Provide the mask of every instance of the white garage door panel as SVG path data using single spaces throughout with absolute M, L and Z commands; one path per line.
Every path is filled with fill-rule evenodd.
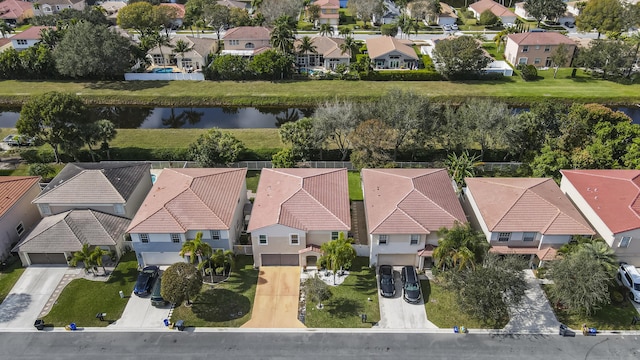
M 413 254 L 378 254 L 378 265 L 383 265 L 402 266 L 411 265 L 416 266 L 416 260 L 417 256 Z
M 186 261 L 181 257 L 180 257 L 178 253 L 170 252 L 160 253 L 162 252 L 143 252 L 142 255 L 143 261 L 146 266 L 151 265 L 171 265 L 175 263 L 182 262 Z

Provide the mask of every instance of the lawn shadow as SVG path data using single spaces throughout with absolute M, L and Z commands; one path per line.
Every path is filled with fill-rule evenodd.
M 355 283 L 353 286 L 357 291 L 366 295 L 376 295 L 377 287 L 375 275 L 373 273 L 367 274 L 366 273 L 358 275 Z
M 112 272 L 110 277 L 108 281 L 107 279 L 107 284 L 116 283 L 122 285 L 126 285 L 136 281 L 138 274 L 137 268 L 129 268 L 124 272 L 120 270 L 116 270 Z
M 251 301 L 246 297 L 235 292 L 225 289 L 211 289 L 199 294 L 193 302 L 191 309 L 194 315 L 200 319 L 211 322 L 221 322 L 233 320 L 244 316 L 250 312 L 251 306 Z
M 355 316 L 359 316 L 364 310 L 364 306 L 360 305 L 356 300 L 345 298 L 341 298 L 330 299 L 324 306 L 329 309 L 327 311 L 333 316 L 344 318 Z
M 429 280 L 424 280 L 422 281 L 421 282 L 421 286 L 422 294 L 424 301 L 425 304 L 429 302 L 429 300 L 431 293 L 431 285 Z
M 103 81 L 94 82 L 88 83 L 84 87 L 95 90 L 115 90 L 134 91 L 138 91 L 148 89 L 154 89 L 164 87 L 168 85 L 169 81 Z

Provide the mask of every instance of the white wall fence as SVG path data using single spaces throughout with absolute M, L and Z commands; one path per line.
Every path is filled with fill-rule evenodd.
M 182 80 L 201 81 L 205 80 L 204 74 L 200 73 L 125 73 L 125 81 L 157 81 Z
M 368 257 L 370 256 L 370 252 L 369 245 L 362 245 L 352 244 L 352 246 L 356 251 L 357 256 L 361 256 Z
M 253 255 L 252 252 L 252 245 L 234 245 L 233 247 L 233 251 L 235 254 L 246 255 Z

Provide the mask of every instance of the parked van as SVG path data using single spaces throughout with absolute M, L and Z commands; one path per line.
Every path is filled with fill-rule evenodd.
M 406 266 L 402 268 L 401 277 L 403 285 L 403 299 L 410 303 L 418 303 L 421 298 L 421 293 L 420 284 L 418 278 L 417 273 L 414 266 Z
M 168 302 L 164 300 L 162 296 L 161 295 L 161 277 L 158 277 L 158 278 L 153 287 L 150 299 L 152 305 L 155 306 L 164 306 L 168 304 Z

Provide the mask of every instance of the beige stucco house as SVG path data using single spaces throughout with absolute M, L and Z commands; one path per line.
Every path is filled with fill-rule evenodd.
M 317 260 L 321 255 L 320 246 L 324 243 L 337 238 L 341 232 L 346 236 L 351 227 L 350 208 L 347 173 L 347 169 L 324 169 L 306 168 L 284 169 L 266 169 L 262 170 L 249 225 L 247 230 L 251 235 L 253 253 L 255 266 L 315 266 Z
M 32 204 L 33 199 L 40 193 L 40 188 L 39 184 L 40 178 L 35 176 L 0 176 L 0 261 L 4 261 L 9 256 L 12 245 L 16 243 L 32 230 L 41 218 L 36 206 Z
M 225 34 L 223 38 L 224 48 L 221 53 L 224 55 L 236 55 L 249 58 L 254 56 L 271 48 L 270 40 L 271 36 L 271 29 L 260 26 L 241 26 L 235 28 L 229 29 Z
M 469 5 L 468 9 L 473 13 L 475 18 L 479 20 L 482 13 L 488 10 L 490 11 L 500 19 L 503 24 L 509 23 L 514 24 L 517 18 L 517 15 L 506 7 L 497 2 L 490 0 L 481 0 Z
M 38 0 L 34 2 L 34 13 L 36 16 L 57 14 L 58 13 L 65 9 L 69 9 L 82 10 L 86 7 L 86 0 Z
M 206 66 L 207 57 L 212 53 L 215 53 L 217 42 L 215 39 L 198 38 L 182 35 L 177 35 L 171 39 L 171 47 L 162 46 L 162 49 L 156 47 L 150 50 L 148 54 L 151 58 L 153 66 L 175 66 L 184 71 L 195 71 L 201 69 Z M 180 40 L 189 45 L 189 50 L 183 54 L 174 52 L 176 42 Z
M 576 43 L 566 36 L 556 32 L 524 32 L 526 33 L 509 34 L 507 38 L 504 55 L 506 60 L 513 65 L 523 64 L 532 65 L 539 67 L 548 67 L 552 66 L 551 56 L 554 54 L 558 47 L 562 44 L 566 47 L 568 55 L 568 61 L 560 66 L 570 66 L 576 49 Z
M 342 64 L 349 65 L 350 61 L 350 51 L 344 52 L 339 47 L 344 43 L 344 39 L 319 36 L 311 38 L 312 42 L 315 47 L 315 52 L 311 52 L 307 54 L 300 54 L 299 51 L 300 39 L 297 40 L 294 45 L 296 49 L 296 64 L 301 68 L 312 68 L 319 67 L 328 70 L 334 70 L 338 64 Z
M 417 68 L 419 59 L 414 49 L 410 46 L 412 42 L 388 36 L 366 39 L 367 51 L 370 59 L 375 69 L 412 69 Z

